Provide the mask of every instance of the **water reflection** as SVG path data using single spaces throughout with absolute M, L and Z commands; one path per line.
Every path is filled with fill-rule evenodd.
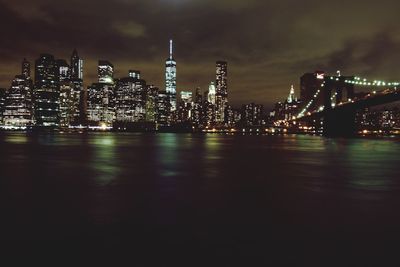
M 99 185 L 106 185 L 112 183 L 118 176 L 120 172 L 120 168 L 118 166 L 118 161 L 119 157 L 116 152 L 117 150 L 116 136 L 111 134 L 105 134 L 103 135 L 94 135 L 90 140 L 90 144 L 93 148 L 93 152 L 92 156 L 89 160 L 89 163 L 96 173 L 96 176 L 94 177 Z
M 16 134 L 12 134 L 6 135 L 5 140 L 7 142 L 13 144 L 26 144 L 28 141 L 28 139 L 25 133 L 14 133 Z
M 373 191 L 386 191 L 395 189 L 393 179 L 397 178 L 393 168 L 397 161 L 397 152 L 395 148 L 397 144 L 391 141 L 363 140 L 354 140 L 346 145 L 346 155 L 345 162 L 347 162 L 351 171 L 351 174 L 349 182 L 349 186 L 354 189 Z
M 181 144 L 178 141 L 178 135 L 174 134 L 158 134 L 157 137 L 157 161 L 159 164 L 159 173 L 161 177 L 172 177 L 178 175 L 179 167 L 178 150 Z

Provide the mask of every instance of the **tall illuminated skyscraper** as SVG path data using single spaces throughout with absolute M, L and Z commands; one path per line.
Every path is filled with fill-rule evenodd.
M 33 120 L 32 99 L 32 89 L 33 85 L 32 81 L 30 77 L 30 64 L 25 58 L 22 64 L 22 71 L 21 75 L 17 75 L 13 80 L 11 86 L 5 95 L 4 102 L 4 108 L 3 119 L 4 125 L 18 128 L 21 127 L 26 127 L 32 124 Z
M 217 61 L 216 64 L 216 103 L 217 109 L 216 120 L 219 124 L 224 122 L 224 118 L 225 108 L 227 107 L 228 103 L 228 96 L 227 75 L 228 75 L 227 68 L 227 62 L 223 61 Z
M 60 122 L 60 86 L 58 78 L 58 70 L 56 61 L 53 55 L 47 54 L 41 54 L 39 58 L 35 62 L 35 73 L 34 100 L 34 118 L 37 127 L 58 127 Z
M 210 87 L 209 85 L 208 98 L 208 102 L 212 104 L 213 105 L 217 104 L 216 103 L 216 88 L 214 82 L 211 82 Z
M 166 71 L 165 75 L 166 81 L 166 91 L 169 97 L 171 109 L 171 111 L 175 111 L 177 106 L 176 96 L 177 74 L 177 64 L 173 57 L 173 42 L 174 41 L 170 40 L 170 50 L 169 57 L 166 61 Z

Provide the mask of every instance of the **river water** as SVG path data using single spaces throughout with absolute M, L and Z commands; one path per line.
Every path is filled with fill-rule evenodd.
M 93 133 L 89 134 L 45 134 L 1 133 L 0 138 L 0 239 L 4 253 L 16 262 L 23 261 L 47 263 L 57 266 L 67 262 L 72 265 L 105 263 L 111 266 L 322 266 L 388 266 L 397 263 L 400 231 L 400 139 L 328 139 L 323 137 L 294 135 L 278 136 L 259 136 L 225 135 Z

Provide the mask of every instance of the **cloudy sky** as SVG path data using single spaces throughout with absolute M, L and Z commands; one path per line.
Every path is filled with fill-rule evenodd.
M 162 88 L 164 83 L 164 62 L 168 53 L 168 39 L 173 38 L 176 45 L 175 57 L 178 63 L 178 90 L 191 90 L 199 86 L 206 90 L 210 81 L 215 80 L 215 60 L 225 60 L 229 61 L 229 85 L 230 101 L 234 104 L 253 102 L 269 105 L 287 96 L 291 83 L 298 89 L 299 78 L 303 73 L 321 69 L 331 73 L 339 69 L 345 74 L 357 74 L 373 79 L 400 80 L 400 2 L 396 0 L 346 0 L 327 1 L 322 0 L 57 0 L 0 0 L 0 25 L 1 38 L 0 45 L 0 87 L 8 87 L 12 77 L 19 72 L 19 63 L 24 56 L 33 62 L 41 52 L 53 53 L 58 58 L 69 58 L 73 48 L 77 48 L 80 55 L 85 61 L 85 81 L 86 85 L 96 80 L 97 59 L 108 59 L 116 66 L 117 77 L 125 76 L 129 69 L 140 69 L 145 80 Z

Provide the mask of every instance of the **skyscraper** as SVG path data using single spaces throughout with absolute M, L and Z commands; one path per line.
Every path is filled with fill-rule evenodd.
M 156 122 L 157 118 L 157 109 L 158 95 L 159 89 L 153 85 L 149 85 L 147 86 L 146 95 L 146 121 L 148 122 L 152 122 L 152 123 Z
M 157 125 L 162 127 L 165 126 L 169 126 L 170 122 L 170 112 L 171 108 L 170 105 L 169 94 L 165 91 L 160 91 L 158 92 L 157 103 L 157 122 L 156 120 Z
M 4 88 L 0 88 L 0 124 L 4 123 L 3 122 L 3 114 L 5 101 L 6 91 L 8 91 Z
M 21 74 L 26 78 L 30 78 L 31 76 L 31 66 L 29 61 L 28 61 L 24 58 L 23 62 L 22 63 L 22 70 Z
M 145 81 L 136 77 L 127 77 L 119 79 L 116 84 L 115 93 L 115 98 L 116 120 L 118 122 L 130 123 L 131 122 L 140 122 L 145 120 L 146 110 L 146 91 L 147 87 Z
M 83 60 L 80 58 L 76 49 L 74 49 L 74 50 L 71 57 L 70 68 L 70 76 L 71 80 L 76 80 L 78 79 L 83 80 Z
M 140 79 L 141 72 L 137 70 L 129 70 L 129 77 L 135 78 L 136 79 Z
M 98 79 L 99 83 L 109 84 L 113 84 L 114 82 L 114 77 L 113 79 L 114 71 L 114 66 L 109 62 L 104 60 L 100 60 L 98 64 Z
M 295 94 L 294 86 L 292 84 L 290 91 L 290 93 L 288 97 L 287 101 L 289 104 L 297 100 Z
M 26 127 L 32 124 L 33 120 L 32 107 L 32 81 L 29 76 L 30 76 L 30 64 L 25 58 L 22 64 L 22 71 L 20 75 L 15 76 L 12 82 L 10 89 L 6 93 L 4 103 L 4 108 L 3 119 L 4 125 L 14 127 L 20 128 Z
M 42 127 L 58 127 L 60 119 L 59 117 L 60 105 L 60 88 L 58 78 L 56 61 L 53 55 L 47 54 L 41 54 L 39 58 L 35 62 L 35 67 L 34 106 L 34 118 L 37 126 Z
M 86 103 L 87 92 L 83 84 L 83 65 L 84 61 L 80 58 L 76 49 L 75 48 L 71 56 L 70 69 L 70 78 L 71 90 L 72 90 L 71 94 L 73 102 L 73 119 L 71 123 L 76 126 L 77 125 L 81 125 L 85 124 L 86 120 L 86 116 L 87 102 Z
M 214 82 L 211 82 L 210 87 L 209 85 L 208 98 L 208 102 L 212 104 L 213 105 L 217 104 L 216 103 L 216 88 Z
M 228 75 L 227 68 L 227 62 L 223 61 L 217 61 L 216 64 L 216 117 L 216 121 L 219 123 L 224 123 L 224 119 L 225 109 L 227 107 L 228 103 L 228 96 L 227 75 Z
M 60 82 L 65 82 L 63 81 L 69 80 L 70 74 L 70 67 L 65 59 L 59 59 L 57 60 L 56 61 L 56 68 L 57 68 L 56 72 L 57 78 Z
M 170 107 L 172 112 L 176 110 L 177 104 L 176 98 L 177 76 L 177 64 L 173 57 L 173 42 L 174 41 L 170 40 L 170 51 L 169 57 L 166 61 L 166 72 L 165 76 L 166 80 L 166 91 L 169 96 L 170 103 Z

